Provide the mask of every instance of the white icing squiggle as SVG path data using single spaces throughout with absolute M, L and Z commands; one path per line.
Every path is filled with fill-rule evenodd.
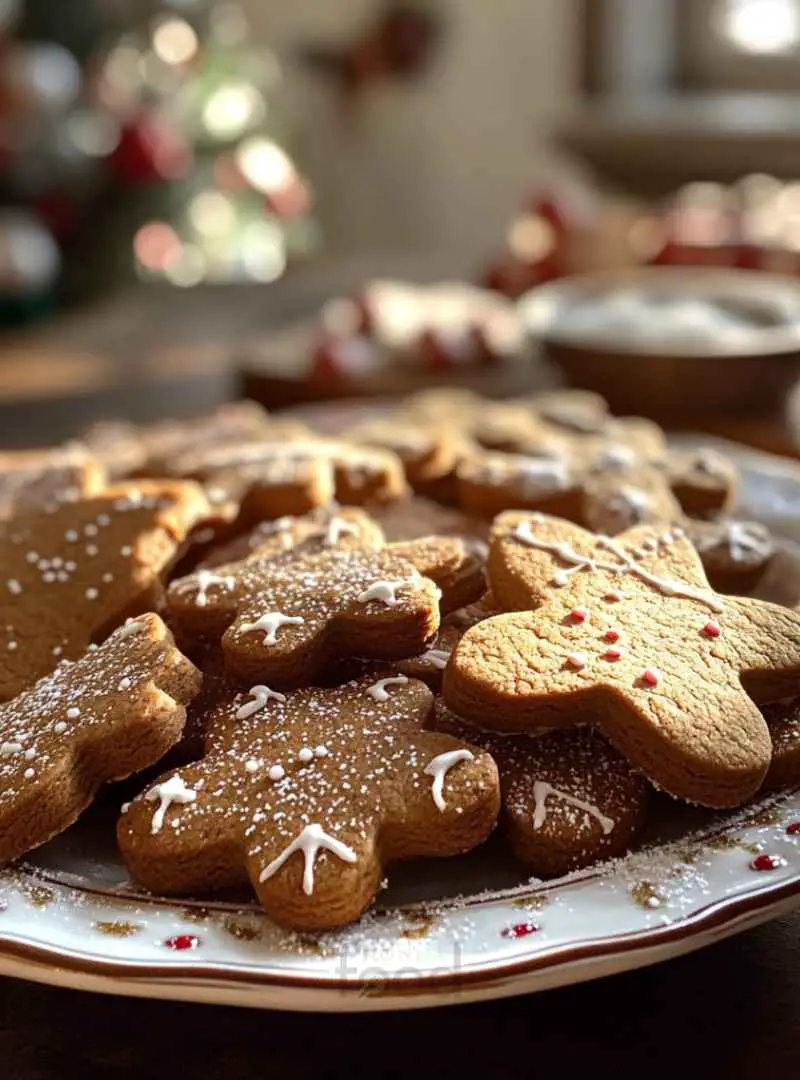
M 391 677 L 387 677 L 379 680 L 374 684 L 367 688 L 366 692 L 377 701 L 384 702 L 388 700 L 390 696 L 385 688 L 392 685 L 402 685 L 408 682 L 407 676 L 402 675 Z
M 403 586 L 415 583 L 413 578 L 390 580 L 378 580 L 357 596 L 357 602 L 364 603 L 375 600 L 383 603 L 387 606 L 395 606 L 400 602 L 397 596 L 397 590 Z
M 421 660 L 430 662 L 437 669 L 442 670 L 445 668 L 451 654 L 449 651 L 438 649 L 431 649 L 420 655 Z
M 566 584 L 566 575 L 582 570 L 601 570 L 615 574 L 631 573 L 652 586 L 666 596 L 692 599 L 705 604 L 713 611 L 719 612 L 724 609 L 723 603 L 707 590 L 697 589 L 673 579 L 661 577 L 646 570 L 638 564 L 610 538 L 598 537 L 597 546 L 606 549 L 620 561 L 616 564 L 604 563 L 594 558 L 579 554 L 566 542 L 549 542 L 541 540 L 534 535 L 529 522 L 523 522 L 515 529 L 514 536 L 527 545 L 552 554 L 568 564 L 569 569 L 558 571 L 552 582 L 558 585 Z
M 448 771 L 461 761 L 469 761 L 474 760 L 474 755 L 466 749 L 458 749 L 446 752 L 435 757 L 424 769 L 425 774 L 433 777 L 432 792 L 433 801 L 440 812 L 444 812 L 447 807 L 443 796 L 444 782 Z
M 233 576 L 219 576 L 208 570 L 200 570 L 195 574 L 188 587 L 196 586 L 195 604 L 199 607 L 205 607 L 208 603 L 208 590 L 210 586 L 218 586 L 226 590 L 231 590 L 235 583 Z
M 348 535 L 353 536 L 358 534 L 358 529 L 354 524 L 342 519 L 338 517 L 333 517 L 327 527 L 325 534 L 325 544 L 331 546 L 337 544 L 342 536 Z
M 248 693 L 255 699 L 240 706 L 235 715 L 237 719 L 245 719 L 262 710 L 270 699 L 274 699 L 280 703 L 285 703 L 286 699 L 285 695 L 275 691 L 264 685 L 257 685 L 250 688 Z
M 613 830 L 615 822 L 604 814 L 594 805 L 554 788 L 550 783 L 543 781 L 535 781 L 533 789 L 534 803 L 533 830 L 539 830 L 544 823 L 547 814 L 546 801 L 549 794 L 557 797 L 583 811 L 598 821 L 605 836 Z
M 160 832 L 163 826 L 166 812 L 173 803 L 183 805 L 193 803 L 197 797 L 197 792 L 193 789 L 188 787 L 179 775 L 175 774 L 168 780 L 153 787 L 145 796 L 146 801 L 159 801 L 159 805 L 154 813 L 151 826 L 151 834 L 155 835 Z
M 303 891 L 308 897 L 314 893 L 314 869 L 317 856 L 321 849 L 329 851 L 338 858 L 351 865 L 357 861 L 357 855 L 350 847 L 326 833 L 321 825 L 315 823 L 306 826 L 298 836 L 290 843 L 286 849 L 263 869 L 258 877 L 261 884 L 274 875 L 295 852 L 301 851 L 304 858 Z
M 288 616 L 279 612 L 269 612 L 259 617 L 255 622 L 243 624 L 240 629 L 244 633 L 260 630 L 266 632 L 262 644 L 276 644 L 277 638 L 277 631 L 284 625 L 299 625 L 304 624 L 305 620 L 302 616 Z

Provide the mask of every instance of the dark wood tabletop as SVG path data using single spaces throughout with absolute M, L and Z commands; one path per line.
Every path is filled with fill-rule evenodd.
M 568 989 L 477 1005 L 396 1014 L 335 1016 L 274 1013 L 91 995 L 0 979 L 0 1078 L 11 1080 L 146 1080 L 163 1077 L 191 1080 L 238 1080 L 249 1077 L 408 1077 L 424 1071 L 424 1075 L 499 1078 L 533 1075 L 551 1080 L 576 1077 L 711 1077 L 746 1080 L 800 1076 L 800 1048 L 795 1017 L 800 1007 L 800 912 L 691 955 L 632 973 Z M 45 334 L 21 337 L 0 352 L 0 419 L 7 441 L 40 442 L 70 436 L 82 422 L 115 413 L 135 418 L 198 411 L 228 396 L 235 386 L 224 345 L 244 328 L 262 328 L 269 320 L 303 315 L 326 288 L 313 279 L 300 299 L 289 291 L 268 299 L 263 291 L 232 295 L 229 303 L 209 305 L 206 297 L 150 297 L 144 319 L 141 297 L 101 305 L 93 311 L 91 329 L 79 316 L 66 318 Z M 90 380 L 81 392 L 53 392 L 60 377 L 73 387 L 67 369 L 51 361 L 27 379 L 22 376 L 44 340 L 72 354 L 68 363 Z M 13 389 L 23 383 L 28 387 L 23 401 Z M 180 333 L 175 332 L 177 306 L 181 310 Z M 149 345 L 158 338 L 163 344 L 154 354 Z
M 800 914 L 764 926 L 691 955 L 636 972 L 560 990 L 487 1003 L 414 1012 L 365 1015 L 307 1015 L 97 996 L 0 979 L 0 1075 L 11 1080 L 140 1080 L 181 1077 L 190 1080 L 345 1077 L 351 1080 L 422 1076 L 480 1078 L 542 1077 L 548 1080 L 587 1077 L 754 1080 L 797 1077 L 800 1064 L 797 1013 L 800 1002 Z

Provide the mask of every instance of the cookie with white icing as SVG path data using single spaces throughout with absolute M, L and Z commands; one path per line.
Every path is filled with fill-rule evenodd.
M 194 574 L 172 583 L 166 596 L 169 617 L 185 640 L 221 641 L 228 671 L 238 680 L 273 682 L 277 685 L 300 685 L 318 678 L 339 661 L 353 658 L 396 659 L 422 653 L 439 628 L 441 614 L 481 595 L 484 583 L 482 565 L 468 545 L 460 538 L 429 538 L 377 550 L 339 549 L 277 565 L 271 558 L 254 558 Z
M 148 613 L 119 627 L 101 646 L 92 648 L 77 662 L 61 661 L 54 671 L 12 701 L 0 707 L 0 862 L 11 861 L 69 827 L 90 803 L 101 784 L 120 779 L 156 763 L 179 740 L 184 724 L 186 704 L 200 690 L 201 674 L 175 649 L 173 639 L 158 616 Z
M 343 507 L 333 504 L 298 516 L 290 515 L 261 522 L 251 529 L 212 549 L 200 563 L 200 569 L 212 569 L 221 565 L 253 557 L 262 558 L 270 557 L 277 561 L 286 562 L 296 558 L 319 553 L 332 548 L 358 548 L 377 549 L 383 546 L 385 539 L 383 531 L 376 521 L 359 507 Z
M 670 450 L 664 459 L 663 466 L 668 483 L 687 516 L 691 518 L 705 518 L 723 513 L 730 509 L 735 497 L 738 480 L 738 471 L 732 461 L 724 455 L 713 449 L 702 447 L 691 451 Z
M 100 640 L 129 615 L 159 608 L 164 594 L 163 579 L 178 555 L 190 530 L 208 514 L 208 504 L 199 486 L 183 481 L 144 481 L 110 486 L 102 494 L 15 516 L 0 527 L 0 700 L 10 699 L 56 667 L 61 659 L 74 660 L 82 656 L 90 642 Z
M 709 579 L 714 588 L 723 593 L 744 594 L 755 588 L 766 571 L 775 553 L 775 545 L 769 529 L 762 523 L 732 519 L 724 519 L 716 521 L 687 520 L 684 524 L 687 535 L 697 550 Z
M 131 875 L 144 887 L 160 893 L 197 893 L 249 882 L 269 915 L 285 926 L 300 929 L 329 928 L 355 921 L 378 892 L 387 864 L 410 857 L 454 855 L 469 850 L 489 836 L 499 810 L 498 772 L 490 755 L 449 735 L 423 730 L 433 711 L 432 694 L 422 683 L 402 678 L 373 681 L 368 678 L 333 689 L 307 689 L 284 695 L 261 684 L 220 704 L 209 719 L 208 753 L 202 760 L 163 777 L 133 802 L 118 824 L 119 844 Z
M 443 683 L 444 700 L 458 714 L 489 729 L 524 731 L 573 723 L 577 713 L 596 724 L 621 753 L 657 785 L 676 797 L 713 807 L 737 806 L 756 794 L 768 769 L 772 751 L 769 732 L 757 705 L 800 693 L 800 613 L 758 600 L 720 596 L 710 588 L 696 552 L 680 529 L 662 530 L 641 526 L 610 540 L 558 519 L 509 512 L 496 519 L 489 558 L 490 586 L 496 602 L 506 612 L 467 630 L 449 660 Z
M 588 726 L 553 731 L 537 736 L 492 736 L 462 722 L 439 704 L 436 715 L 436 727 L 487 749 L 495 760 L 500 776 L 502 804 L 500 830 L 516 857 L 537 877 L 550 878 L 592 865 L 599 860 L 621 856 L 633 846 L 645 823 L 650 788 L 645 779 L 598 733 Z

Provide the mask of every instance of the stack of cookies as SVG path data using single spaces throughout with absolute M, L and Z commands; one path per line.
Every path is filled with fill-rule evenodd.
M 631 849 L 647 821 L 651 790 L 710 808 L 730 808 L 800 779 L 800 613 L 735 593 L 751 592 L 772 556 L 772 540 L 761 525 L 728 519 L 737 477 L 731 463 L 713 451 L 676 452 L 647 420 L 614 418 L 595 395 L 563 392 L 499 405 L 464 394 L 431 393 L 410 399 L 394 414 L 331 438 L 242 402 L 203 419 L 144 428 L 112 423 L 87 431 L 79 445 L 0 456 L 0 859 L 11 862 L 70 826 L 106 783 L 147 771 L 138 795 L 120 808 L 118 843 L 134 882 L 157 893 L 200 895 L 249 883 L 272 918 L 299 930 L 340 926 L 358 918 L 378 893 L 388 864 L 414 856 L 460 856 L 497 832 L 531 876 L 554 877 Z

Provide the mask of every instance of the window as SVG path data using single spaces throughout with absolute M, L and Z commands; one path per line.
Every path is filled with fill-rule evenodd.
M 681 42 L 685 79 L 690 86 L 701 89 L 770 91 L 800 89 L 800 0 L 681 0 Z

